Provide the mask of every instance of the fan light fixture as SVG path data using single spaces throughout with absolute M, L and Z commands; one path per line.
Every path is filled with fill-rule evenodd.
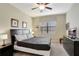
M 44 10 L 45 8 L 45 6 L 44 5 L 40 5 L 39 8 L 40 10 Z
M 38 8 L 40 9 L 40 12 L 44 11 L 44 9 L 52 10 L 52 8 L 47 6 L 49 3 L 36 3 L 37 5 L 38 6 L 31 9 L 34 10 Z

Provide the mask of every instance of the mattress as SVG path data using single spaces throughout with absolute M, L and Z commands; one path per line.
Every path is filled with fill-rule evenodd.
M 28 48 L 15 45 L 14 44 L 14 49 L 20 51 L 26 52 L 39 55 L 50 56 L 51 49 L 49 50 L 39 50 Z
M 34 49 L 39 50 L 50 50 L 50 40 L 48 38 L 42 37 L 33 37 L 35 38 L 31 38 L 27 40 L 28 39 L 26 39 L 22 41 L 17 41 L 17 46 L 25 47 Z

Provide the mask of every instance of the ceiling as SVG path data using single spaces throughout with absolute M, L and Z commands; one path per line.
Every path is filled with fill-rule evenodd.
M 32 10 L 32 8 L 37 6 L 36 5 L 35 3 L 11 3 L 11 5 L 12 5 L 20 10 L 25 13 L 32 17 L 42 16 L 49 15 L 60 14 L 64 14 L 65 13 L 71 8 L 72 4 L 73 3 L 51 3 L 46 6 L 48 6 L 52 8 L 52 10 L 50 10 L 46 9 L 42 12 L 41 13 L 39 8 L 34 10 Z

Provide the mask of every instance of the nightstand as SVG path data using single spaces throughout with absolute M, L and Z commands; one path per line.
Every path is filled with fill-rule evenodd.
M 0 46 L 0 56 L 13 56 L 13 48 L 12 44 L 6 44 L 6 46 Z

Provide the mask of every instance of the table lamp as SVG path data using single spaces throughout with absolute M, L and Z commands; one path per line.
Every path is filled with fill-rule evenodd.
M 3 40 L 3 45 L 1 46 L 5 46 L 6 44 L 5 45 L 5 40 L 8 39 L 8 35 L 6 34 L 0 34 L 0 39 Z

